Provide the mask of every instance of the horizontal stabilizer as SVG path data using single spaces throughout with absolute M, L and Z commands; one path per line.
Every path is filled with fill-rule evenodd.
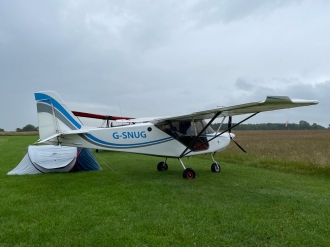
M 59 136 L 71 135 L 80 134 L 85 134 L 89 133 L 89 130 L 85 130 L 79 129 L 81 130 L 77 130 L 63 131 L 65 132 L 55 134 L 46 138 L 42 140 L 37 141 L 35 144 L 38 144 L 46 142 L 50 140 Z

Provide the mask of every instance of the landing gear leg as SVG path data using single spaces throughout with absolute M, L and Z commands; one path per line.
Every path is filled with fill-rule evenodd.
M 196 175 L 195 171 L 191 168 L 186 168 L 183 163 L 181 159 L 179 157 L 179 160 L 181 164 L 184 169 L 183 174 L 183 178 L 189 179 L 193 179 L 197 176 Z
M 167 157 L 166 156 L 165 161 L 161 162 L 158 163 L 157 168 L 158 171 L 163 171 L 168 170 L 168 166 L 166 162 L 167 161 Z
M 221 167 L 220 166 L 215 160 L 213 156 L 213 154 L 211 154 L 211 157 L 213 162 L 211 166 L 211 171 L 217 173 L 221 171 Z

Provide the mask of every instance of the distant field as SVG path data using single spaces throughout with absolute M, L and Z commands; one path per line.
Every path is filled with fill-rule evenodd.
M 244 155 L 233 143 L 227 150 L 216 155 L 216 159 L 221 163 L 222 171 L 217 174 L 210 172 L 211 159 L 207 154 L 183 160 L 186 166 L 194 168 L 197 174 L 196 180 L 186 180 L 182 178 L 182 168 L 178 160 L 169 159 L 169 170 L 165 172 L 157 172 L 156 165 L 161 159 L 157 157 L 101 151 L 97 154 L 104 171 L 61 174 L 50 174 L 23 176 L 9 176 L 5 174 L 15 167 L 26 153 L 26 147 L 37 140 L 39 136 L 0 136 L 0 246 L 329 246 L 330 239 L 329 224 L 330 206 L 329 139 L 330 132 L 324 131 L 309 132 L 245 131 L 235 131 L 236 139 L 249 153 Z
M 38 131 L 21 132 L 10 131 L 6 131 L 4 132 L 0 132 L 0 136 L 21 136 L 34 135 L 38 135 Z
M 288 170 L 299 172 L 307 171 L 314 172 L 318 171 L 322 172 L 326 171 L 330 173 L 330 130 L 298 130 L 294 131 L 232 131 L 236 135 L 235 139 L 248 153 L 243 153 L 236 145 L 232 144 L 224 151 L 218 154 L 219 158 L 223 161 L 255 166 L 290 171 Z

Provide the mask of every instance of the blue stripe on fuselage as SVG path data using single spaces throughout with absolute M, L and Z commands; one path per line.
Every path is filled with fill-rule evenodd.
M 143 146 L 147 145 L 154 144 L 161 142 L 169 141 L 170 140 L 174 138 L 170 137 L 169 137 L 157 140 L 146 142 L 139 143 L 133 144 L 120 144 L 107 142 L 97 138 L 94 136 L 90 134 L 86 134 L 87 137 L 96 142 L 100 144 L 110 146 L 127 147 L 132 147 L 137 146 L 135 147 Z

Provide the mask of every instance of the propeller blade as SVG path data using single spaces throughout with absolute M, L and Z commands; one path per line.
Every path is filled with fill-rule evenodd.
M 247 153 L 232 137 L 229 138 L 244 152 Z
M 231 134 L 232 120 L 232 116 L 229 116 L 228 123 L 229 134 L 230 132 Z

